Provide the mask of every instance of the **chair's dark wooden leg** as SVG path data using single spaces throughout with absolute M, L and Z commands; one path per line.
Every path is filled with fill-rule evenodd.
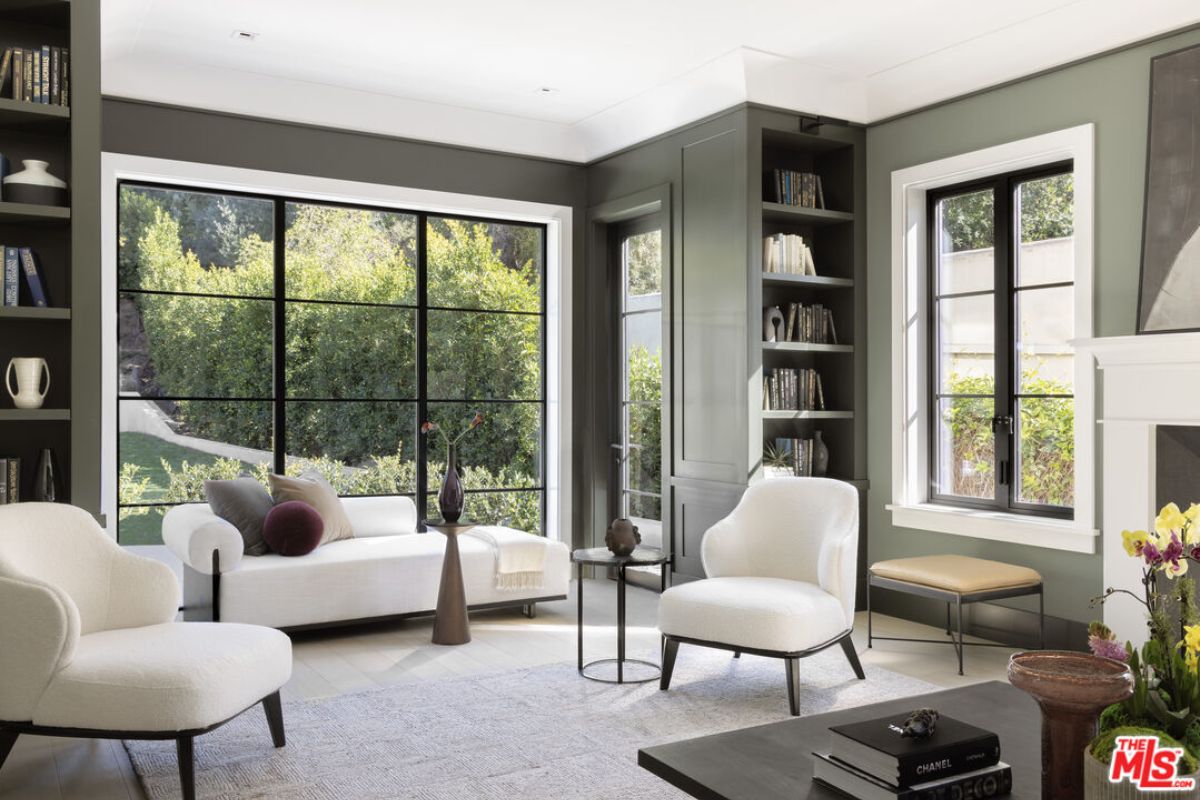
M 847 635 L 840 640 L 841 646 L 854 672 L 858 679 L 865 679 L 865 674 L 858 657 L 851 636 Z
M 799 683 L 799 658 L 784 658 L 787 678 L 788 699 L 791 716 L 800 716 L 800 708 L 798 687 Z
M 285 732 L 280 695 L 278 691 L 262 699 L 262 703 L 274 745 L 277 749 L 285 746 Z
M 536 603 L 530 603 L 523 605 L 522 610 L 525 617 L 529 619 L 535 619 L 537 615 Z
M 660 690 L 667 691 L 669 687 L 676 659 L 679 644 L 678 640 L 668 637 L 666 637 L 663 649 L 663 657 L 660 684 Z
M 177 747 L 178 766 L 181 782 L 181 792 L 183 800 L 195 800 L 194 753 L 194 736 L 181 736 L 176 739 Z
M 740 659 L 741 655 L 741 651 L 737 650 L 735 650 L 733 656 L 733 658 L 738 659 Z
M 4 730 L 0 730 L 0 768 L 2 768 L 7 758 L 11 752 L 19 736 L 17 732 Z

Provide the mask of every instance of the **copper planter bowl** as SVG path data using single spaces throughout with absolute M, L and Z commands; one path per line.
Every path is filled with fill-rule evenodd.
M 1128 665 L 1118 661 L 1073 651 L 1034 651 L 1014 654 L 1009 663 L 1008 678 L 1013 685 L 1034 697 L 1042 710 L 1042 800 L 1068 800 L 1083 796 L 1084 772 L 1084 752 L 1097 732 L 1097 719 L 1102 708 L 1130 697 L 1134 687 L 1134 677 Z

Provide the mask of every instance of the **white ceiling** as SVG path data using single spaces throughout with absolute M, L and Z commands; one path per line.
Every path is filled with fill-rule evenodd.
M 997 4 L 971 0 L 697 0 L 463 0 L 429 3 L 407 0 L 102 0 L 104 94 L 585 162 L 745 100 L 868 123 L 1200 21 L 1200 5 L 1194 0 L 1012 0 Z M 258 34 L 252 42 L 237 40 L 235 29 Z

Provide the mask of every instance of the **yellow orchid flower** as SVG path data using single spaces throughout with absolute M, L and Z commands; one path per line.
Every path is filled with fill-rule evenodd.
M 1200 652 L 1200 624 L 1195 625 L 1189 625 L 1184 627 L 1185 635 L 1184 642 L 1189 651 L 1196 652 Z
M 1122 536 L 1123 546 L 1126 552 L 1129 556 L 1136 557 L 1140 556 L 1140 549 L 1149 538 L 1149 533 L 1141 530 L 1136 531 L 1122 530 Z
M 1176 504 L 1172 502 L 1162 508 L 1155 521 L 1155 531 L 1161 536 L 1168 536 L 1171 531 L 1181 531 L 1188 523 L 1188 519 L 1180 510 Z
M 1187 650 L 1184 655 L 1186 667 L 1195 675 L 1200 669 L 1200 658 L 1195 650 Z
M 1184 539 L 1186 544 L 1191 545 L 1195 545 L 1200 544 L 1200 504 L 1192 503 L 1183 515 L 1187 521 L 1186 531 Z
M 1174 579 L 1183 575 L 1187 572 L 1188 566 L 1188 560 L 1185 558 L 1181 558 L 1176 562 L 1164 561 L 1161 568 L 1168 578 Z

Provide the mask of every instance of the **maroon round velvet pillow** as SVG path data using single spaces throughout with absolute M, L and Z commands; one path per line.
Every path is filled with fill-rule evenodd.
M 324 522 L 317 510 L 310 505 L 301 501 L 292 500 L 283 502 L 275 506 L 269 511 L 263 524 L 262 535 L 271 550 L 284 556 L 303 556 L 316 549 L 320 542 L 324 531 Z

